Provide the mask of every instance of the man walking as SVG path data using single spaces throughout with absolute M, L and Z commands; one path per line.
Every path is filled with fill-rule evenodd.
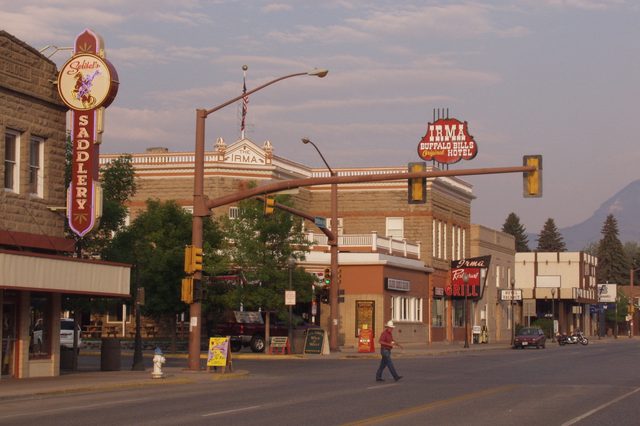
M 376 374 L 376 381 L 384 381 L 382 374 L 385 367 L 389 367 L 388 368 L 395 381 L 399 381 L 402 377 L 397 374 L 391 358 L 391 351 L 394 346 L 402 347 L 401 345 L 394 341 L 392 333 L 394 326 L 392 319 L 386 323 L 385 328 L 379 339 L 379 343 L 381 347 L 381 362 Z

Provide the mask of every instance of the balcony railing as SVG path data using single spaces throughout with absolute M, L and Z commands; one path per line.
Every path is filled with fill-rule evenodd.
M 398 239 L 391 237 L 386 237 L 380 236 L 375 232 L 368 234 L 350 234 L 338 236 L 338 246 L 341 251 L 348 251 L 349 248 L 368 248 L 373 252 L 385 252 L 391 254 L 415 257 L 419 259 L 421 247 L 420 243 L 410 243 L 405 239 Z M 307 240 L 318 246 L 328 246 L 328 237 L 323 234 L 316 234 L 310 231 L 307 235 Z

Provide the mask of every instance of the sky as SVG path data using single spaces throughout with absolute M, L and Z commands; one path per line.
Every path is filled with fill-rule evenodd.
M 173 151 L 194 151 L 195 109 L 210 109 L 242 93 L 243 65 L 248 65 L 246 80 L 249 90 L 277 77 L 319 68 L 330 69 L 325 79 L 307 76 L 291 78 L 255 93 L 249 101 L 246 136 L 258 145 L 270 139 L 275 154 L 313 167 L 324 165 L 315 150 L 299 141 L 304 136 L 314 141 L 332 167 L 402 166 L 418 160 L 417 147 L 436 109 L 448 109 L 450 116 L 466 122 L 479 148 L 475 159 L 452 164 L 450 169 L 521 166 L 523 154 L 543 155 L 543 198 L 522 198 L 522 173 L 464 177 L 473 185 L 472 222 L 499 230 L 510 212 L 516 213 L 529 233 L 539 233 L 548 217 L 560 228 L 580 223 L 610 197 L 638 178 L 640 124 L 638 102 L 640 98 L 640 2 L 633 0 L 408 1 L 398 0 L 361 1 L 357 0 L 290 1 L 246 0 L 110 0 L 80 2 L 68 0 L 0 0 L 0 28 L 40 50 L 61 67 L 72 52 L 59 48 L 72 47 L 76 36 L 88 28 L 103 36 L 107 57 L 117 70 L 120 82 L 118 96 L 107 110 L 101 153 L 143 152 L 150 147 L 166 147 Z M 240 106 L 234 104 L 209 116 L 206 123 L 207 151 L 219 136 L 229 145 L 240 138 Z

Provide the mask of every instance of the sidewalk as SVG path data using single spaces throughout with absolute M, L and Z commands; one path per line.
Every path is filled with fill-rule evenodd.
M 151 379 L 151 368 L 144 371 L 134 371 L 126 370 L 105 372 L 99 371 L 83 371 L 66 373 L 57 377 L 52 377 L 21 379 L 10 379 L 4 378 L 0 380 L 0 402 L 8 400 L 63 393 L 102 391 L 158 385 L 199 383 L 220 380 L 232 380 L 246 377 L 250 373 L 245 370 L 237 369 L 232 372 L 197 372 L 186 370 L 181 367 L 167 367 L 162 369 L 165 374 L 164 379 Z M 410 344 L 404 345 L 404 349 L 394 349 L 394 358 L 450 355 L 490 350 L 509 349 L 509 343 L 470 344 L 470 348 L 464 348 L 463 343 Z M 354 359 L 379 358 L 378 353 L 358 353 L 356 348 L 342 348 L 341 350 L 327 355 L 305 355 L 301 354 L 277 355 L 246 353 L 233 353 L 233 360 L 251 359 L 256 360 L 288 360 L 339 359 L 345 360 Z M 590 344 L 612 343 L 618 341 L 628 341 L 628 337 L 619 339 L 607 338 L 600 340 L 596 338 L 590 340 Z M 187 358 L 186 354 L 164 354 L 168 358 Z M 547 346 L 558 346 L 549 340 Z M 206 360 L 206 352 L 200 356 Z

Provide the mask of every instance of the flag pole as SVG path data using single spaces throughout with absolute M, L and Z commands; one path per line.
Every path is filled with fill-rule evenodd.
M 245 139 L 245 123 L 247 111 L 248 104 L 249 100 L 246 94 L 247 89 L 246 88 L 246 72 L 248 68 L 247 64 L 242 66 L 243 72 L 243 89 L 242 106 L 241 129 L 241 139 Z

